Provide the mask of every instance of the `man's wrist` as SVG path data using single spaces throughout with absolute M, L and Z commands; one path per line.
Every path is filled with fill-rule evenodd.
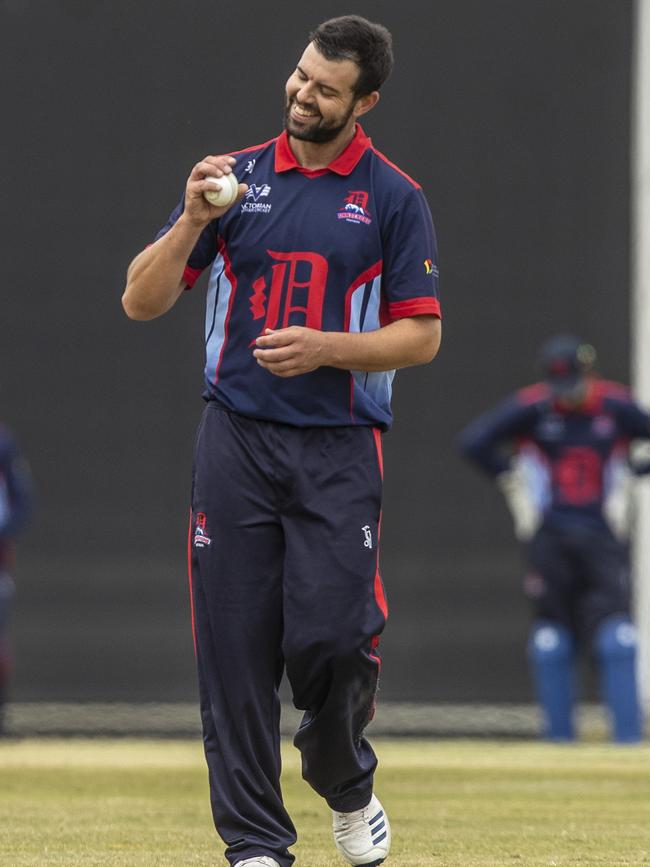
M 175 224 L 183 234 L 195 234 L 197 238 L 205 227 L 209 224 L 210 220 L 198 220 L 192 217 L 190 213 L 186 210 L 184 210 L 179 217 Z
M 341 367 L 341 354 L 337 339 L 341 334 L 338 332 L 322 332 L 322 342 L 320 356 L 320 366 Z

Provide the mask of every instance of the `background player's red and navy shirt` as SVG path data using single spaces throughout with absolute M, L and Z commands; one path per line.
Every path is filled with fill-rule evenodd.
M 10 567 L 13 539 L 28 521 L 31 510 L 31 489 L 30 476 L 13 437 L 8 428 L 0 424 L 0 570 Z
M 212 266 L 207 297 L 205 397 L 246 416 L 303 426 L 378 425 L 386 429 L 392 421 L 390 402 L 394 371 L 373 373 L 324 367 L 293 378 L 278 378 L 258 365 L 252 354 L 256 338 L 266 330 L 298 325 L 326 331 L 368 332 L 399 318 L 428 314 L 440 316 L 436 241 L 430 212 L 420 186 L 379 153 L 358 125 L 352 142 L 325 170 L 309 171 L 297 164 L 286 133 L 264 144 L 235 153 L 234 173 L 250 189 L 242 201 L 204 229 L 184 269 L 187 285 L 191 287 L 205 268 Z M 182 200 L 156 238 L 163 236 L 183 212 Z
M 460 443 L 462 451 L 490 475 L 495 476 L 510 469 L 513 453 L 523 459 L 530 494 L 548 523 L 559 525 L 577 521 L 600 522 L 604 520 L 604 506 L 620 474 L 621 466 L 628 463 L 630 441 L 634 439 L 650 439 L 650 416 L 633 401 L 627 388 L 618 384 L 595 378 L 589 380 L 586 400 L 578 410 L 566 410 L 554 400 L 550 388 L 543 383 L 523 389 L 471 424 L 461 434 Z M 650 467 L 642 467 L 638 471 L 647 472 Z

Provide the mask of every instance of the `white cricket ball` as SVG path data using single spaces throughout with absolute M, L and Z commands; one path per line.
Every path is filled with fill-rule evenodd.
M 238 194 L 238 182 L 234 173 L 230 173 L 218 178 L 208 177 L 205 179 L 218 183 L 222 189 L 208 190 L 204 191 L 204 196 L 207 201 L 214 206 L 219 207 L 226 207 L 232 204 L 235 200 Z

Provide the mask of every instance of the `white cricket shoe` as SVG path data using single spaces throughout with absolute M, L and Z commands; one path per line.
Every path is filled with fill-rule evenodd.
M 363 867 L 375 867 L 383 862 L 389 853 L 391 838 L 390 824 L 383 808 L 378 799 L 373 795 L 368 805 L 363 809 L 351 812 L 333 812 L 333 831 L 336 848 L 347 860 L 352 865 L 363 865 Z
M 237 862 L 233 867 L 280 867 L 279 863 L 271 857 L 262 855 L 242 860 Z

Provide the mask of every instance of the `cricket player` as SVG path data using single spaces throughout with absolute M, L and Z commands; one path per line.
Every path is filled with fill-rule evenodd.
M 285 128 L 279 136 L 241 151 L 203 158 L 191 170 L 183 197 L 150 246 L 137 255 L 129 267 L 123 305 L 130 318 L 147 320 L 167 312 L 210 266 L 206 319 L 205 409 L 195 445 L 190 536 L 192 600 L 204 739 L 214 820 L 232 867 L 290 867 L 296 834 L 280 791 L 279 682 L 286 671 L 296 706 L 305 712 L 294 742 L 301 753 L 303 777 L 331 806 L 335 847 L 351 865 L 379 865 L 389 853 L 391 825 L 372 787 L 377 758 L 363 732 L 374 711 L 381 664 L 378 645 L 388 612 L 378 561 L 382 481 L 381 434 L 391 426 L 391 390 L 395 369 L 430 362 L 440 344 L 437 254 L 431 214 L 420 186 L 375 149 L 358 121 L 375 107 L 393 62 L 391 34 L 382 26 L 351 14 L 324 22 L 314 31 L 285 86 Z M 218 207 L 205 200 L 204 193 L 226 186 L 232 172 L 238 181 L 238 198 L 231 206 Z
M 14 562 L 14 547 L 15 537 L 28 521 L 31 509 L 31 485 L 29 473 L 25 461 L 21 456 L 14 437 L 7 427 L 0 425 L 0 732 L 2 732 L 5 708 L 12 669 L 12 653 L 8 631 L 11 608 L 15 590 L 12 574 Z
M 634 402 L 627 387 L 599 378 L 594 371 L 595 349 L 573 335 L 557 335 L 544 345 L 540 355 L 544 381 L 523 389 L 471 424 L 461 435 L 461 447 L 466 456 L 497 481 L 511 510 L 517 537 L 522 541 L 528 570 L 523 586 L 532 604 L 534 619 L 527 653 L 544 717 L 544 736 L 555 741 L 574 740 L 575 663 L 579 648 L 586 648 L 598 666 L 604 700 L 610 712 L 614 741 L 636 743 L 643 735 L 636 680 L 637 638 L 630 616 L 629 527 L 629 482 L 634 469 L 628 458 L 631 440 L 650 438 L 650 416 Z

